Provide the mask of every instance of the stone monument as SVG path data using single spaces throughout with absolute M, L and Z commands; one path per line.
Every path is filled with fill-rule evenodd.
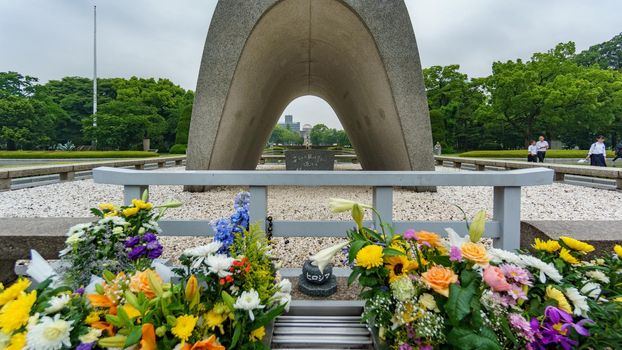
M 335 156 L 335 151 L 325 150 L 306 149 L 304 150 L 289 150 L 285 151 L 286 170 L 334 170 Z
M 208 31 L 199 73 L 189 135 L 187 170 L 230 169 L 246 170 L 255 169 L 270 134 L 285 107 L 295 98 L 306 95 L 316 95 L 332 106 L 351 141 L 363 168 L 367 170 L 433 170 L 432 136 L 422 71 L 413 27 L 403 0 L 364 1 L 358 0 L 219 0 Z
M 310 296 L 325 297 L 334 294 L 337 290 L 337 282 L 336 278 L 332 273 L 333 266 L 329 263 L 321 272 L 318 267 L 312 264 L 310 260 L 306 260 L 303 266 L 302 273 L 299 277 L 298 289 L 303 293 Z

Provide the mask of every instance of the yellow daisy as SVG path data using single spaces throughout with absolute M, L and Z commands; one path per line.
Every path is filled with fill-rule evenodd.
M 544 251 L 551 253 L 555 252 L 561 248 L 560 244 L 558 242 L 554 240 L 549 240 L 545 241 L 538 239 L 540 238 L 535 238 L 534 242 L 535 243 L 531 246 L 537 250 Z
M 183 315 L 178 317 L 177 317 L 175 325 L 171 330 L 174 335 L 184 343 L 189 339 L 196 325 L 198 318 L 194 316 L 188 315 Z
M 549 299 L 554 300 L 557 302 L 559 308 L 566 312 L 570 314 L 572 314 L 572 308 L 568 302 L 568 301 L 562 292 L 555 288 L 550 285 L 546 287 L 546 292 L 545 296 Z
M 7 334 L 9 334 L 27 324 L 32 306 L 36 300 L 36 291 L 19 296 L 16 300 L 9 302 L 0 309 L 0 330 Z
M 260 341 L 264 338 L 266 333 L 265 331 L 265 327 L 261 327 L 254 330 L 250 333 L 249 338 L 252 341 Z
M 576 258 L 571 254 L 569 250 L 565 248 L 561 248 L 561 250 L 559 254 L 560 258 L 566 262 L 573 265 L 581 263 L 580 262 L 580 260 Z
M 408 275 L 409 272 L 418 268 L 417 262 L 410 260 L 404 255 L 394 256 L 385 258 L 385 264 L 389 272 L 389 279 L 390 283 L 392 283 L 402 276 Z
M 622 246 L 618 245 L 615 245 L 614 247 L 614 251 L 618 256 L 622 258 Z
M 31 283 L 28 279 L 20 278 L 19 280 L 9 287 L 4 290 L 0 295 L 0 306 L 4 305 L 9 302 L 12 301 L 18 297 L 29 287 Z

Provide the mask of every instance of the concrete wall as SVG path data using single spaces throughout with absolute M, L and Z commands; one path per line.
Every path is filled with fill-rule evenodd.
M 254 169 L 273 128 L 285 107 L 295 98 L 306 95 L 313 95 L 323 98 L 333 107 L 356 150 L 363 168 L 367 170 L 432 170 L 433 166 L 431 129 L 419 57 L 415 37 L 405 4 L 402 0 L 382 1 L 339 0 L 219 0 L 208 33 L 198 80 L 189 138 L 187 169 Z

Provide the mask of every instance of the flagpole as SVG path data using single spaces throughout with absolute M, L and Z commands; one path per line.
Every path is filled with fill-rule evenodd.
M 97 115 L 96 117 L 97 111 L 97 47 L 96 24 L 96 5 L 94 5 L 94 28 L 93 32 L 94 36 L 93 47 L 93 128 L 97 127 Z M 92 142 L 96 145 L 96 139 Z

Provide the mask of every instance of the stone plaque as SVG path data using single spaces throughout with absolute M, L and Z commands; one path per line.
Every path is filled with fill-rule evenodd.
M 335 152 L 328 150 L 289 150 L 285 152 L 286 164 L 286 170 L 334 170 Z

